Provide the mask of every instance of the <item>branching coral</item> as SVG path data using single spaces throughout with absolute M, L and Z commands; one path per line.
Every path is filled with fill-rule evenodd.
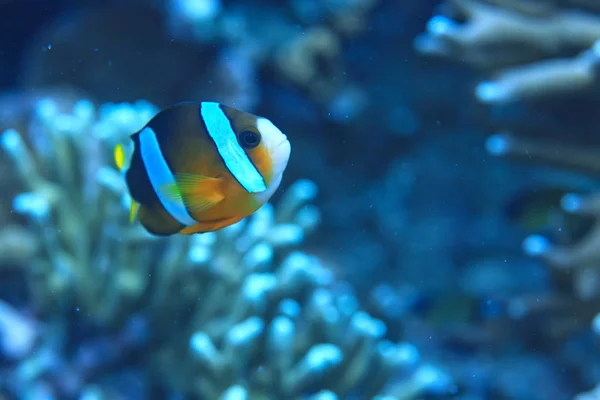
M 38 102 L 37 119 L 28 132 L 27 141 L 31 142 L 33 149 L 28 148 L 25 138 L 14 129 L 5 130 L 1 138 L 2 147 L 12 159 L 26 190 L 15 198 L 13 205 L 15 212 L 27 215 L 39 233 L 39 241 L 43 250 L 29 265 L 32 276 L 37 278 L 31 282 L 39 286 L 32 291 L 36 297 L 36 304 L 40 310 L 53 310 L 55 300 L 74 296 L 78 305 L 95 317 L 108 321 L 114 318 L 114 307 L 121 307 L 118 298 L 122 296 L 128 297 L 141 288 L 133 277 L 130 265 L 137 268 L 134 251 L 123 251 L 112 253 L 122 240 L 133 244 L 143 239 L 139 229 L 131 229 L 117 218 L 122 212 L 120 201 L 124 186 L 117 171 L 109 166 L 110 149 L 102 140 L 123 140 L 127 134 L 141 128 L 156 111 L 152 106 L 142 103 L 131 109 L 105 107 L 99 110 L 100 120 L 96 122 L 94 105 L 86 100 L 75 104 L 72 113 L 60 113 L 52 99 Z M 117 296 L 112 304 L 102 297 L 107 290 Z M 108 290 L 107 285 L 119 286 Z
M 526 7 L 517 2 L 497 1 L 498 6 L 482 0 L 452 0 L 446 4 L 452 11 L 451 16 L 437 15 L 429 21 L 426 33 L 414 40 L 417 51 L 426 54 L 453 58 L 480 68 L 493 71 L 494 79 L 478 84 L 475 90 L 477 98 L 483 103 L 501 103 L 524 99 L 549 98 L 560 94 L 576 93 L 598 85 L 598 47 L 595 42 L 600 38 L 600 16 L 581 10 L 567 9 L 547 4 L 531 3 Z M 467 19 L 462 25 L 451 17 Z M 561 57 L 579 51 L 579 55 L 567 58 Z
M 332 97 L 335 91 L 339 90 L 339 83 L 331 79 L 333 73 L 340 70 L 341 41 L 331 30 L 323 28 L 312 28 L 304 35 L 295 37 L 279 50 L 276 57 L 275 64 L 293 83 L 305 88 L 314 96 L 322 100 Z
M 342 51 L 343 42 L 366 31 L 369 14 L 375 6 L 377 0 L 330 1 L 298 1 L 283 5 L 271 4 L 252 4 L 242 1 L 235 1 L 225 7 L 218 1 L 165 0 L 149 3 L 132 4 L 119 2 L 107 3 L 82 10 L 75 15 L 67 15 L 44 28 L 29 52 L 20 78 L 24 86 L 37 88 L 67 83 L 94 94 L 98 100 L 125 100 L 143 97 L 164 106 L 181 99 L 199 98 L 238 103 L 240 108 L 255 107 L 261 87 L 256 83 L 260 69 L 268 67 L 282 80 L 297 86 L 318 102 L 327 105 L 342 93 L 347 80 Z M 174 64 L 180 73 L 171 73 Z
M 567 293 L 555 295 L 551 298 L 547 295 L 535 295 L 525 298 L 515 299 L 510 308 L 514 317 L 521 318 L 537 314 L 554 313 L 556 332 L 560 325 L 568 325 L 568 332 L 590 322 L 597 309 L 596 303 L 600 295 L 600 271 L 598 267 L 600 260 L 600 202 L 598 192 L 594 191 L 588 194 L 567 193 L 562 197 L 560 205 L 567 218 L 571 215 L 595 221 L 583 236 L 573 239 L 568 232 L 563 233 L 566 237 L 563 243 L 556 238 L 552 241 L 543 235 L 532 234 L 523 241 L 523 250 L 530 256 L 540 258 L 553 267 L 559 277 L 566 277 L 569 282 Z M 490 137 L 487 142 L 488 151 L 493 155 L 525 160 L 585 172 L 597 177 L 600 170 L 597 160 L 597 149 L 574 144 L 567 144 L 539 139 L 529 139 L 508 134 L 498 134 Z M 558 316 L 566 314 L 571 323 L 565 324 L 565 319 Z M 571 310 L 577 310 L 576 316 Z
M 429 20 L 428 31 L 415 41 L 416 48 L 423 53 L 455 58 L 496 73 L 495 80 L 480 83 L 476 90 L 477 99 L 487 103 L 500 103 L 517 100 L 551 98 L 596 87 L 600 32 L 600 16 L 586 10 L 563 7 L 555 2 L 532 2 L 453 0 L 447 3 L 455 14 L 467 17 L 463 25 L 446 15 L 438 15 Z M 600 171 L 595 148 L 582 144 L 561 143 L 511 134 L 496 134 L 487 139 L 487 149 L 490 154 L 528 160 L 597 175 Z M 523 244 L 527 253 L 542 257 L 552 265 L 563 268 L 581 267 L 582 271 L 595 267 L 599 259 L 596 247 L 600 235 L 595 228 L 575 245 L 553 246 L 541 236 L 532 236 Z M 563 199 L 562 206 L 566 212 L 596 217 L 596 196 L 587 197 L 570 194 Z M 589 274 L 585 273 L 586 293 L 594 293 Z M 574 51 L 582 52 L 571 58 L 552 58 Z
M 559 144 L 554 142 L 537 139 L 533 140 L 508 134 L 498 134 L 488 138 L 487 147 L 489 152 L 497 156 L 526 159 L 530 162 L 535 162 L 573 169 L 595 175 L 600 175 L 600 165 L 597 159 L 597 150 L 583 146 L 571 144 Z M 527 239 L 524 244 L 524 248 L 527 253 L 543 257 L 549 263 L 557 267 L 564 268 L 590 267 L 595 268 L 600 260 L 600 228 L 595 227 L 574 245 L 553 246 L 543 237 L 536 235 Z M 596 218 L 600 215 L 600 201 L 597 194 L 583 195 L 572 193 L 566 195 L 562 198 L 561 205 L 565 212 Z
M 96 109 L 90 101 L 78 101 L 69 114 L 59 111 L 54 101 L 46 98 L 37 104 L 36 118 L 29 131 L 6 130 L 1 137 L 2 149 L 10 156 L 26 190 L 14 199 L 14 210 L 28 218 L 30 228 L 39 245 L 39 251 L 21 260 L 38 322 L 27 326 L 38 331 L 30 334 L 33 350 L 18 357 L 6 380 L 7 389 L 20 398 L 35 395 L 67 397 L 80 395 L 98 399 L 127 398 L 151 398 L 154 391 L 177 393 L 196 399 L 273 399 L 311 396 L 315 399 L 347 398 L 353 394 L 361 398 L 412 399 L 429 390 L 444 391 L 451 387 L 451 380 L 439 369 L 420 363 L 418 350 L 408 343 L 395 344 L 385 340 L 386 326 L 359 309 L 355 296 L 333 280 L 330 272 L 315 258 L 297 249 L 307 235 L 317 227 L 320 218 L 318 209 L 311 204 L 318 191 L 311 181 L 298 181 L 288 188 L 275 209 L 268 204 L 250 218 L 218 232 L 189 237 L 153 238 L 137 225 L 128 225 L 127 210 L 129 202 L 121 175 L 110 164 L 112 147 L 145 124 L 157 110 L 148 103 L 105 105 Z M 128 375 L 129 385 L 118 385 Z
M 600 44 L 600 16 L 595 2 L 574 1 L 450 0 L 444 3 L 445 9 L 429 21 L 426 33 L 416 39 L 415 46 L 420 53 L 450 58 L 466 63 L 483 71 L 490 79 L 476 84 L 475 95 L 478 101 L 494 106 L 518 101 L 526 111 L 562 101 L 556 111 L 545 114 L 559 114 L 553 120 L 560 120 L 570 107 L 564 100 L 593 100 L 598 87 Z M 562 214 L 554 225 L 556 233 L 551 239 L 536 233 L 527 237 L 522 244 L 527 255 L 541 258 L 551 266 L 556 288 L 553 292 L 535 293 L 513 299 L 507 306 L 508 315 L 518 321 L 537 321 L 546 336 L 558 338 L 563 343 L 574 332 L 581 332 L 598 311 L 597 303 L 600 293 L 599 247 L 600 241 L 598 184 L 588 186 L 590 194 L 567 193 L 561 201 Z M 586 126 L 579 117 L 575 126 L 569 124 L 568 118 L 562 118 L 562 128 L 551 127 L 544 138 L 534 134 L 539 127 L 531 128 L 536 122 L 529 123 L 528 132 L 499 133 L 488 138 L 485 146 L 491 155 L 511 158 L 570 170 L 596 177 L 600 171 L 598 160 L 598 141 L 584 131 Z M 572 235 L 564 221 L 575 217 L 579 220 L 592 219 L 592 227 L 582 235 Z M 536 121 L 534 112 L 525 119 Z M 587 385 L 592 377 L 580 378 Z M 565 130 L 556 135 L 555 130 Z

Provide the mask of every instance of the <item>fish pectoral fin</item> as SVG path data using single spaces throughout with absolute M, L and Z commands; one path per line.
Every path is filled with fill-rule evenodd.
M 171 200 L 182 201 L 190 211 L 197 212 L 204 211 L 211 208 L 225 198 L 221 190 L 221 182 L 220 178 L 213 178 L 200 175 L 183 173 L 175 175 L 176 183 L 161 187 L 161 192 Z
M 169 199 L 175 201 L 183 201 L 183 196 L 179 186 L 175 183 L 172 184 L 164 185 L 159 188 L 161 194 L 165 196 Z
M 217 220 L 208 221 L 200 222 L 196 224 L 182 229 L 179 233 L 187 235 L 199 233 L 202 233 L 215 231 L 231 225 L 241 220 L 244 216 L 225 218 Z
M 180 173 L 175 175 L 175 178 L 184 202 L 190 211 L 200 212 L 211 208 L 224 199 L 224 195 L 222 192 L 222 179 L 193 174 Z
M 125 153 L 123 145 L 119 144 L 119 145 L 115 146 L 114 153 L 114 157 L 115 163 L 119 170 L 123 170 L 123 169 L 125 165 Z

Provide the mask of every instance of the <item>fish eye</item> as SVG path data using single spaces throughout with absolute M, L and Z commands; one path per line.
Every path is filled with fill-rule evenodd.
M 244 131 L 239 134 L 238 139 L 242 147 L 252 149 L 250 148 L 255 148 L 259 144 L 261 140 L 261 136 L 257 133 L 252 131 Z

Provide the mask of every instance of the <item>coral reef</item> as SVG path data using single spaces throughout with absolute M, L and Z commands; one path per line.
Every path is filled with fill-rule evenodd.
M 598 41 L 600 37 L 600 16 L 581 5 L 577 9 L 555 2 L 537 2 L 523 3 L 507 1 L 492 2 L 469 0 L 448 1 L 454 11 L 467 18 L 465 24 L 458 24 L 446 15 L 437 15 L 429 21 L 427 32 L 416 39 L 415 46 L 419 52 L 459 59 L 479 68 L 492 71 L 495 79 L 479 83 L 475 90 L 476 98 L 483 103 L 501 103 L 528 100 L 563 98 L 568 95 L 590 96 L 597 87 Z M 489 137 L 486 146 L 490 154 L 525 160 L 583 172 L 596 176 L 600 171 L 597 160 L 597 143 L 581 134 L 574 137 L 565 132 L 557 139 L 534 136 L 527 132 L 502 133 Z M 599 258 L 596 248 L 598 234 L 593 230 L 574 246 L 553 247 L 542 236 L 533 236 L 525 240 L 524 247 L 528 253 L 540 256 L 553 265 L 563 268 L 580 266 L 585 269 L 596 264 Z M 565 212 L 596 217 L 594 197 L 567 194 L 563 199 L 562 205 Z M 576 54 L 568 58 L 555 58 L 568 53 Z M 587 285 L 591 285 L 589 274 L 584 274 Z M 587 292 L 598 293 L 590 288 Z
M 210 98 L 250 110 L 256 106 L 261 88 L 254 84 L 259 69 L 266 67 L 271 68 L 281 80 L 297 86 L 322 105 L 327 105 L 344 91 L 345 77 L 342 43 L 365 32 L 367 17 L 378 1 L 364 0 L 347 2 L 331 1 L 297 1 L 282 5 L 286 12 L 272 6 L 234 2 L 227 9 L 217 0 L 203 2 L 201 6 L 190 0 L 166 0 L 153 3 L 137 2 L 126 3 L 110 2 L 87 8 L 73 15 L 67 14 L 42 30 L 27 52 L 28 60 L 19 80 L 26 86 L 42 86 L 68 84 L 84 90 L 100 101 L 130 101 L 136 98 L 145 98 L 162 107 L 187 98 Z M 103 85 L 104 81 L 114 81 L 114 85 Z M 103 28 L 109 25 L 113 28 L 109 31 Z M 175 67 L 180 73 L 170 73 Z M 77 41 L 69 40 L 76 35 Z
M 493 72 L 493 79 L 478 84 L 475 90 L 476 98 L 483 103 L 502 103 L 526 99 L 540 99 L 579 92 L 598 86 L 598 51 L 596 42 L 600 37 L 600 16 L 581 9 L 572 9 L 542 2 L 523 3 L 508 1 L 451 0 L 445 4 L 449 10 L 437 15 L 428 22 L 427 32 L 415 38 L 415 47 L 421 54 L 451 57 L 476 67 Z M 455 21 L 459 19 L 467 19 L 463 24 Z
M 346 399 L 474 399 L 557 400 L 596 397 L 600 380 L 598 240 L 598 106 L 599 2 L 592 0 L 435 0 L 390 2 L 373 0 L 300 0 L 247 2 L 240 0 L 21 1 L 0 1 L 0 180 L 4 192 L 0 199 L 0 395 L 12 399 Z M 160 108 L 184 100 L 214 100 L 272 118 L 290 139 L 293 151 L 282 186 L 269 205 L 241 223 L 218 232 L 188 237 L 155 238 L 128 221 L 129 199 L 113 161 L 112 148 L 145 123 Z
M 457 58 L 477 67 L 492 71 L 495 76 L 494 80 L 479 83 L 475 91 L 478 100 L 485 103 L 496 103 L 557 98 L 561 99 L 570 94 L 577 94 L 579 98 L 593 96 L 593 91 L 588 90 L 596 87 L 597 41 L 600 37 L 600 16 L 584 8 L 570 8 L 555 2 L 533 2 L 524 4 L 508 1 L 494 1 L 459 0 L 447 2 L 451 9 L 468 18 L 463 25 L 444 15 L 437 15 L 429 21 L 427 32 L 415 40 L 416 49 L 422 53 Z M 491 155 L 513 158 L 583 172 L 594 176 L 598 176 L 597 144 L 591 136 L 564 132 L 558 137 L 543 138 L 526 131 L 495 134 L 488 138 L 486 148 Z M 595 243 L 597 235 L 594 229 L 575 245 L 554 248 L 542 236 L 533 236 L 524 241 L 525 252 L 542 257 L 548 262 L 558 267 L 565 268 L 593 266 L 598 259 Z M 595 217 L 595 196 L 582 196 L 566 193 L 561 203 L 565 212 Z M 569 58 L 558 59 L 554 57 L 574 51 L 581 52 Z
M 566 186 L 555 179 L 562 192 L 561 199 L 554 209 L 544 211 L 549 217 L 543 233 L 531 232 L 524 238 L 522 248 L 527 255 L 540 259 L 550 266 L 555 291 L 525 293 L 507 301 L 507 314 L 516 325 L 540 331 L 543 339 L 549 343 L 549 352 L 556 354 L 577 373 L 586 387 L 600 378 L 572 356 L 575 350 L 561 352 L 555 349 L 580 340 L 575 338 L 584 336 L 598 311 L 597 302 L 600 295 L 598 197 L 598 181 L 583 186 L 578 183 L 578 173 L 597 179 L 599 171 L 597 159 L 600 145 L 592 128 L 598 121 L 594 109 L 597 104 L 600 16 L 597 5 L 592 2 L 547 1 L 535 2 L 459 0 L 443 2 L 440 13 L 429 20 L 426 33 L 417 37 L 413 45 L 420 54 L 450 58 L 478 69 L 489 78 L 476 84 L 474 94 L 478 101 L 490 106 L 491 114 L 496 115 L 503 132 L 488 137 L 485 149 L 493 156 L 504 157 L 553 168 L 544 172 L 548 176 L 555 171 L 573 171 L 566 179 Z M 547 200 L 552 196 L 538 181 L 529 183 Z M 569 115 L 567 102 L 579 109 L 577 113 Z M 587 349 L 597 353 L 597 346 L 586 342 Z M 522 120 L 516 122 L 508 116 L 512 113 Z M 514 103 L 523 111 L 514 113 Z
M 8 255 L 28 285 L 26 299 L 0 305 L 0 325 L 3 354 L 11 359 L 11 369 L 2 371 L 2 389 L 20 398 L 55 398 L 136 399 L 163 398 L 159 393 L 202 399 L 274 398 L 343 398 L 414 399 L 426 393 L 445 393 L 453 388 L 452 381 L 444 371 L 422 361 L 415 345 L 386 341 L 386 325 L 360 309 L 356 295 L 316 259 L 297 248 L 320 223 L 319 210 L 311 204 L 318 190 L 312 181 L 300 180 L 289 186 L 275 208 L 267 204 L 253 216 L 219 232 L 186 237 L 158 238 L 150 236 L 137 224 L 129 225 L 127 211 L 130 201 L 121 175 L 111 164 L 111 149 L 145 124 L 158 110 L 149 103 L 95 105 L 88 100 L 78 100 L 70 111 L 61 111 L 52 97 L 36 101 L 34 116 L 27 130 L 6 129 L 0 136 L 3 152 L 10 157 L 24 189 L 13 201 L 13 210 L 28 221 L 27 236 L 32 242 L 30 253 L 14 250 Z

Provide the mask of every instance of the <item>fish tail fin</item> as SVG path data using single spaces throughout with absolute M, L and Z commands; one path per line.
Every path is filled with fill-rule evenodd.
M 130 225 L 131 223 L 132 225 L 135 221 L 137 217 L 139 209 L 140 204 L 133 200 L 132 199 L 131 204 L 129 218 Z
M 115 146 L 113 154 L 114 156 L 114 161 L 117 167 L 122 174 L 126 166 L 126 153 L 123 144 L 119 144 Z M 129 217 L 129 221 L 132 225 L 134 223 L 137 217 L 139 209 L 140 204 L 131 198 L 131 203 Z

